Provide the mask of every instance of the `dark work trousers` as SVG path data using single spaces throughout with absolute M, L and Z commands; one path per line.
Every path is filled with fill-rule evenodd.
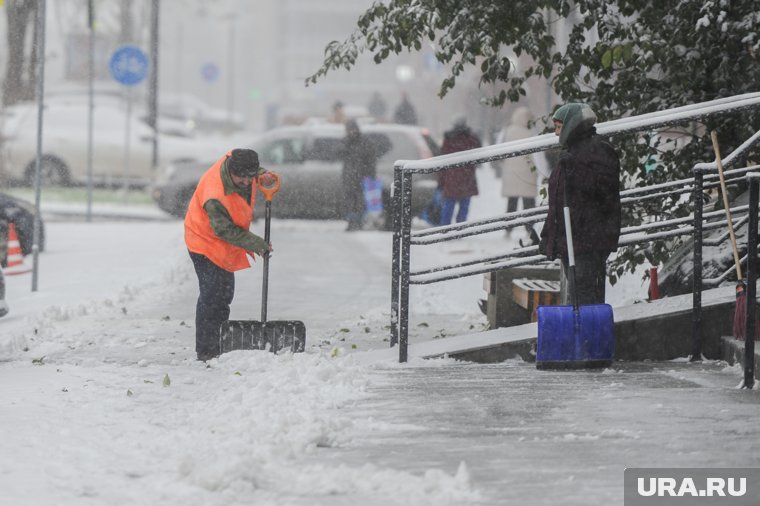
M 343 211 L 344 217 L 348 224 L 348 230 L 358 230 L 362 228 L 365 211 L 365 202 L 363 189 L 360 182 L 350 185 L 344 183 L 343 190 L 344 190 Z
M 230 305 L 233 299 L 235 287 L 235 279 L 234 274 L 219 267 L 206 257 L 202 255 L 189 252 L 198 278 L 200 292 L 196 307 L 196 353 L 204 355 L 219 355 L 219 337 L 221 324 L 229 319 Z
M 606 267 L 606 263 L 609 253 L 592 252 L 575 256 L 575 266 L 577 287 L 578 305 L 597 304 L 605 304 Z M 568 263 L 564 258 L 561 263 L 560 274 L 560 287 L 561 303 L 568 305 L 573 302 L 570 281 L 570 272 Z
M 517 210 L 518 205 L 518 201 L 522 198 L 523 206 L 523 210 L 526 210 L 535 207 L 535 198 L 527 197 L 507 197 L 507 212 L 513 212 Z
M 507 198 L 507 212 L 509 213 L 517 211 L 518 203 L 519 200 L 522 199 L 523 209 L 521 210 L 526 210 L 535 207 L 535 198 L 527 197 L 513 197 L 511 196 Z M 524 227 L 533 240 L 533 236 L 538 236 L 533 230 L 531 225 L 526 224 Z

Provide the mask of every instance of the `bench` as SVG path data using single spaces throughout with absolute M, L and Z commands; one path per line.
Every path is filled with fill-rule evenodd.
M 528 310 L 530 314 L 531 322 L 536 321 L 536 308 L 540 305 L 556 305 L 560 303 L 560 281 L 536 279 L 521 278 L 512 280 L 512 297 L 515 303 Z
M 485 273 L 483 281 L 483 287 L 488 295 L 484 307 L 490 329 L 526 324 L 531 322 L 533 312 L 522 306 L 515 301 L 513 286 L 513 281 L 521 279 L 534 280 L 545 280 L 559 282 L 559 266 L 553 263 L 504 268 Z

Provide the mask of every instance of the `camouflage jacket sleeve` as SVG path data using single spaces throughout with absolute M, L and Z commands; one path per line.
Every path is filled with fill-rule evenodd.
M 204 204 L 204 208 L 209 216 L 211 227 L 214 233 L 222 240 L 230 244 L 261 255 L 267 250 L 267 245 L 264 239 L 234 224 L 228 212 L 222 203 L 214 199 L 210 199 Z

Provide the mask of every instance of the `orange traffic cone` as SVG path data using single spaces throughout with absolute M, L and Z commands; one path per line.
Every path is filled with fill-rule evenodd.
M 8 230 L 7 255 L 7 266 L 2 272 L 7 275 L 14 275 L 27 273 L 31 271 L 31 267 L 27 267 L 24 263 L 23 255 L 14 223 L 8 223 Z

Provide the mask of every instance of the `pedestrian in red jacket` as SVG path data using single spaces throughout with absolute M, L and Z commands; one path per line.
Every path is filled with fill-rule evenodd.
M 438 182 L 442 192 L 443 200 L 441 214 L 440 225 L 447 225 L 451 223 L 455 207 L 459 206 L 456 218 L 457 223 L 464 222 L 467 218 L 471 196 L 479 195 L 475 173 L 476 165 L 467 165 L 445 170 L 439 173 Z M 463 117 L 456 120 L 452 129 L 445 133 L 441 150 L 442 154 L 446 154 L 473 149 L 481 147 L 480 141 L 466 124 L 466 119 Z

